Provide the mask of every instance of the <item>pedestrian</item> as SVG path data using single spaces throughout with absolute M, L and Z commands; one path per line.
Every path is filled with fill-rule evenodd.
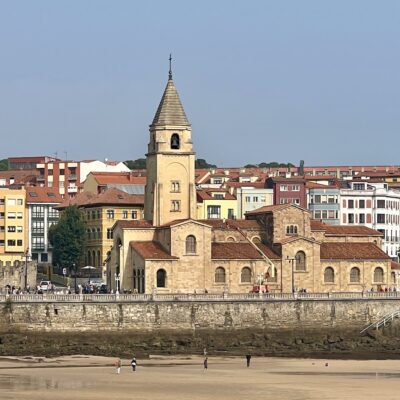
M 208 357 L 205 357 L 204 360 L 203 364 L 204 368 L 204 373 L 208 368 Z
M 251 367 L 250 366 L 251 356 L 252 358 L 251 354 L 246 354 L 246 359 L 247 367 Z
M 121 359 L 119 358 L 117 358 L 116 362 L 115 360 L 116 373 L 119 374 L 120 374 L 122 363 L 121 364 Z
M 134 372 L 136 371 L 137 361 L 135 357 L 135 355 L 131 361 L 132 371 Z

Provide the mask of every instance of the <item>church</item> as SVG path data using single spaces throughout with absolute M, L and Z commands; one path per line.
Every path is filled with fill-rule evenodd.
M 245 220 L 221 219 L 196 220 L 195 153 L 192 138 L 192 129 L 180 100 L 170 69 L 168 81 L 151 126 L 147 155 L 147 181 L 145 191 L 144 220 L 118 220 L 113 227 L 113 245 L 107 261 L 107 282 L 112 292 L 157 293 L 247 293 L 257 290 L 272 292 L 325 292 L 383 290 L 395 285 L 391 259 L 380 249 L 381 233 L 363 226 L 331 226 L 312 219 L 309 211 L 298 206 L 288 204 L 264 207 L 247 213 Z

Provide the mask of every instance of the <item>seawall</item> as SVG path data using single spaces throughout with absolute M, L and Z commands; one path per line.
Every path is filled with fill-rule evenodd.
M 211 352 L 234 354 L 250 351 L 254 354 L 273 355 L 309 355 L 365 357 L 400 357 L 398 334 L 400 326 L 395 320 L 389 326 L 378 331 L 374 330 L 363 336 L 359 334 L 361 329 L 387 315 L 400 309 L 400 299 L 390 299 L 296 300 L 208 301 L 176 301 L 104 302 L 88 301 L 76 302 L 60 301 L 20 302 L 8 301 L 1 303 L 0 344 L 0 354 L 71 354 L 75 353 L 108 354 L 188 353 L 201 352 L 205 345 Z

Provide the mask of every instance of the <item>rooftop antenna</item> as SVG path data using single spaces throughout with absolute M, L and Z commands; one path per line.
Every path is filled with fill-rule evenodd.
M 172 56 L 170 52 L 169 61 L 169 80 L 172 80 Z

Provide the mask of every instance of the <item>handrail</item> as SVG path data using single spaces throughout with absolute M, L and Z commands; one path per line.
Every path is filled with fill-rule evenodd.
M 325 301 L 338 300 L 393 300 L 400 299 L 400 292 L 376 292 L 372 293 L 368 292 L 343 292 L 309 293 L 298 292 L 292 293 L 203 293 L 169 293 L 147 294 L 67 294 L 61 293 L 27 294 L 0 294 L 0 304 L 8 301 L 19 303 L 38 303 L 43 302 L 47 303 L 51 302 L 58 303 L 110 303 L 114 302 L 118 303 L 162 302 L 218 302 L 241 301 L 245 302 L 260 301 L 310 301 L 321 300 Z
M 393 318 L 399 318 L 400 316 L 400 310 L 397 310 L 397 311 L 390 313 L 386 315 L 376 322 L 374 322 L 370 324 L 361 331 L 360 330 L 360 334 L 362 334 L 366 332 L 370 329 L 374 327 L 377 331 L 381 326 L 386 326 L 386 323 L 391 322 L 395 319 Z

